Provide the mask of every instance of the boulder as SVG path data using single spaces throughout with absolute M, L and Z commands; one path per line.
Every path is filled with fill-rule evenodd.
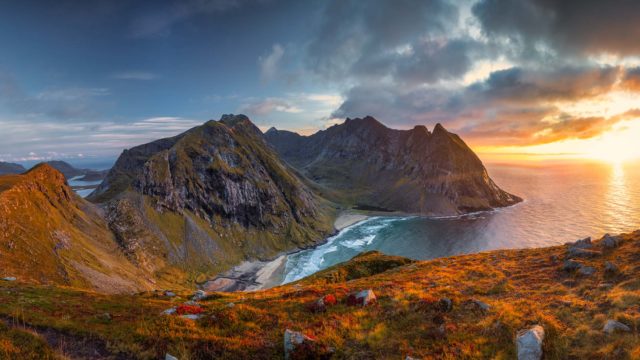
M 164 296 L 170 297 L 174 297 L 177 295 L 173 292 L 168 290 L 164 292 Z
M 299 332 L 293 331 L 286 328 L 284 336 L 284 345 L 285 359 L 291 358 L 292 354 L 297 351 L 300 351 L 300 348 L 305 347 L 312 347 L 312 344 L 315 343 L 315 340 Z
M 3 278 L 2 279 L 2 280 L 7 281 L 15 281 L 17 280 L 16 277 L 5 277 Z
M 447 298 L 441 298 L 438 302 L 438 306 L 441 312 L 449 312 L 451 311 L 453 307 L 453 303 L 451 299 Z
M 171 315 L 175 314 L 177 309 L 176 307 L 174 307 L 164 310 L 162 314 L 167 315 Z
M 472 299 L 471 302 L 471 303 L 479 309 L 485 312 L 490 310 L 491 308 L 491 306 L 490 305 L 486 303 L 476 299 Z
M 600 251 L 576 247 L 570 247 L 567 252 L 567 258 L 571 259 L 576 258 L 588 258 L 595 257 L 601 255 Z
M 517 358 L 519 360 L 540 360 L 543 354 L 542 347 L 545 334 L 543 327 L 539 325 L 536 325 L 528 329 L 522 330 L 518 333 L 516 338 Z
M 178 358 L 168 353 L 166 353 L 165 358 L 165 360 L 179 360 Z
M 185 314 L 180 316 L 181 318 L 190 320 L 194 320 L 194 321 L 199 319 L 203 316 L 199 314 Z
M 607 261 L 606 263 L 605 261 L 605 272 L 611 274 L 617 274 L 620 272 L 619 267 L 615 264 L 611 262 Z
M 192 297 L 192 300 L 195 301 L 199 301 L 203 299 L 207 296 L 207 293 L 205 291 L 201 290 L 197 290 Z
M 630 332 L 631 328 L 628 326 L 618 321 L 614 320 L 608 320 L 605 324 L 603 328 L 603 331 L 607 334 L 612 334 L 616 332 Z
M 578 269 L 578 273 L 581 275 L 586 276 L 590 276 L 594 274 L 595 274 L 596 270 L 594 267 L 588 266 L 582 266 Z
M 608 234 L 605 234 L 602 240 L 602 244 L 604 248 L 606 248 L 610 249 L 618 247 L 621 243 L 623 239 L 619 236 L 612 236 Z
M 588 237 L 583 239 L 575 241 L 576 242 L 570 243 L 565 243 L 571 248 L 590 249 L 593 245 L 591 241 L 591 237 Z
M 569 272 L 577 270 L 582 266 L 580 263 L 574 260 L 565 260 L 563 266 L 563 270 Z
M 347 304 L 353 306 L 357 305 L 362 306 L 366 306 L 376 302 L 377 298 L 375 294 L 372 290 L 369 289 L 349 294 L 347 300 Z

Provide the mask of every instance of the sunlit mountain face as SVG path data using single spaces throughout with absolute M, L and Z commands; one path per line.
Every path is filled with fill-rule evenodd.
M 113 159 L 125 148 L 178 133 L 224 113 L 247 113 L 263 131 L 272 126 L 308 135 L 352 117 L 371 115 L 392 128 L 410 129 L 419 123 L 431 128 L 438 122 L 461 136 L 481 155 L 514 161 L 526 158 L 585 158 L 619 162 L 640 157 L 640 149 L 633 143 L 640 131 L 637 95 L 640 90 L 640 4 L 636 1 L 555 1 L 537 0 L 329 1 L 302 2 L 290 0 L 249 1 L 205 0 L 139 2 L 134 1 L 3 2 L 0 9 L 0 127 L 4 136 L 0 148 L 0 161 L 38 161 L 48 159 L 96 160 Z

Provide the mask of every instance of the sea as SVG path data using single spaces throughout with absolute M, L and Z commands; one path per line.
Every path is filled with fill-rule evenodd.
M 292 282 L 341 262 L 347 261 L 360 253 L 373 250 L 420 260 L 499 249 L 527 248 L 557 245 L 589 236 L 597 238 L 607 233 L 631 232 L 640 228 L 640 162 L 624 163 L 607 163 L 591 161 L 523 161 L 513 163 L 500 161 L 485 163 L 490 175 L 501 188 L 523 198 L 523 202 L 510 207 L 456 217 L 437 218 L 420 216 L 380 216 L 372 217 L 348 227 L 328 239 L 323 245 L 288 255 L 285 268 L 284 283 Z

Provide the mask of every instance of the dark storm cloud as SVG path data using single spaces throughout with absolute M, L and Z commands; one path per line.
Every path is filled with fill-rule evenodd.
M 594 117 L 576 117 L 565 114 L 557 103 L 584 100 L 605 94 L 616 86 L 617 79 L 623 75 L 623 70 L 617 67 L 565 67 L 551 70 L 529 70 L 521 68 L 513 68 L 492 73 L 486 80 L 472 84 L 462 89 L 451 90 L 418 88 L 408 89 L 391 85 L 378 87 L 358 86 L 347 92 L 345 102 L 333 113 L 334 117 L 351 117 L 374 114 L 392 125 L 407 127 L 422 123 L 433 124 L 441 122 L 470 138 L 477 139 L 494 144 L 537 144 L 572 138 L 590 138 L 606 130 L 622 118 L 609 119 Z
M 308 46 L 308 64 L 313 71 L 329 79 L 340 79 L 353 78 L 364 81 L 381 77 L 391 77 L 400 83 L 433 82 L 443 79 L 456 78 L 464 74 L 472 64 L 471 58 L 478 47 L 477 43 L 467 37 L 449 38 L 451 31 L 458 25 L 459 17 L 458 8 L 446 0 L 420 1 L 386 1 L 376 0 L 374 1 L 333 1 L 328 4 L 323 15 L 318 31 Z
M 542 49 L 546 47 L 559 54 L 584 56 L 605 53 L 625 56 L 640 55 L 640 25 L 640 1 L 625 0 L 481 0 L 473 6 L 473 14 L 478 18 L 485 33 L 491 37 L 503 37 L 531 52 Z

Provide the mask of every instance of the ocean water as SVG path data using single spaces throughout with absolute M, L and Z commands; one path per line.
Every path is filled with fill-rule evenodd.
M 561 244 L 588 236 L 598 237 L 606 233 L 615 233 L 632 231 L 640 228 L 640 163 L 616 164 L 593 162 L 523 162 L 518 164 L 487 163 L 490 175 L 503 189 L 524 198 L 524 202 L 511 207 L 454 218 L 429 218 L 418 216 L 396 217 L 374 217 L 344 229 L 321 246 L 289 255 L 286 263 L 284 283 L 294 281 L 341 262 L 345 261 L 362 252 L 372 250 L 422 260 L 494 249 L 538 247 Z

